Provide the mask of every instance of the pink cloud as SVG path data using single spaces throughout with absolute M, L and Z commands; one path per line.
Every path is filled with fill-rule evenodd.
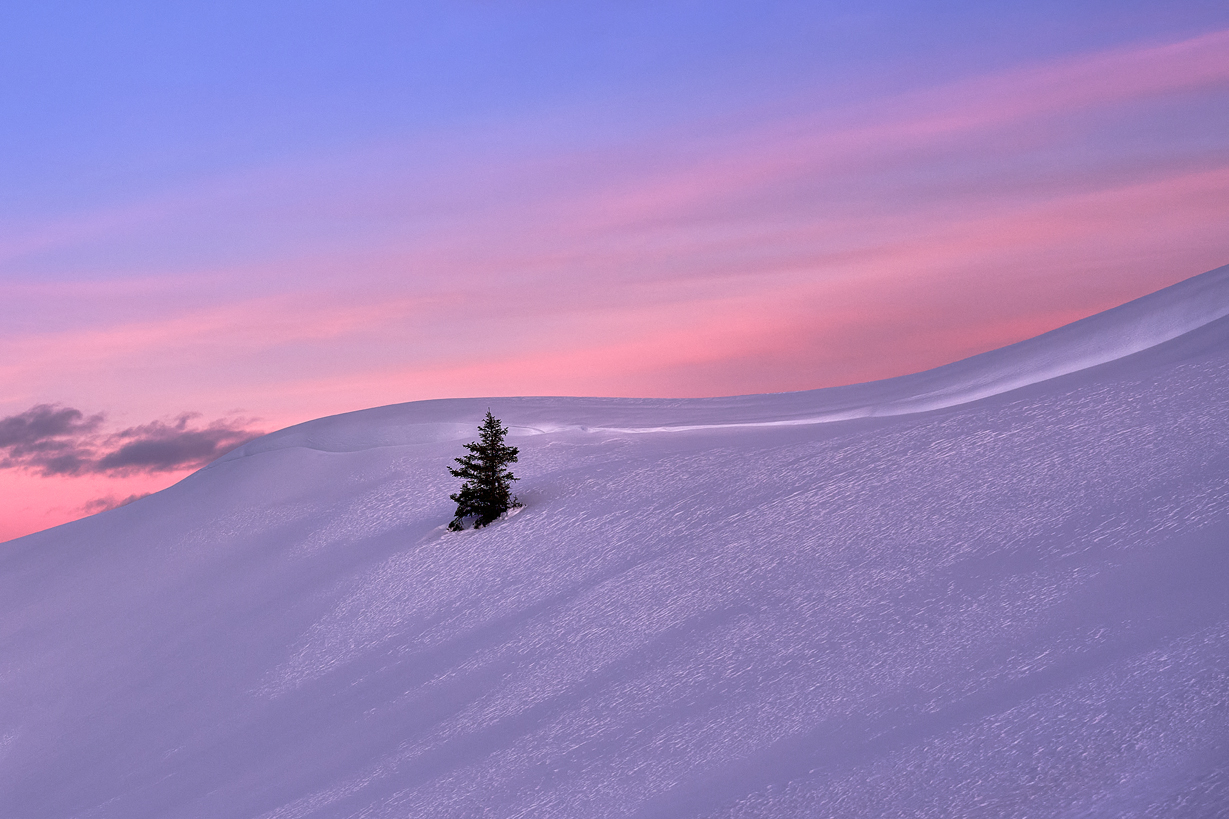
M 668 220 L 695 209 L 712 209 L 714 203 L 741 197 L 802 175 L 850 175 L 881 167 L 885 159 L 909 155 L 923 147 L 975 139 L 1010 124 L 1096 109 L 1187 90 L 1229 87 L 1229 31 L 1220 31 L 1177 43 L 1131 47 L 1017 70 L 871 103 L 853 110 L 812 115 L 759 124 L 680 167 L 623 180 L 585 216 L 608 225 Z M 624 160 L 635 165 L 634 155 Z
M 255 406 L 275 424 L 365 405 L 446 395 L 505 393 L 705 394 L 800 388 L 879 377 L 937 364 L 1051 328 L 1055 316 L 1079 317 L 1057 309 L 1081 289 L 1080 310 L 1095 311 L 1217 264 L 1229 181 L 1229 169 L 1216 169 L 1103 190 L 1000 205 L 987 214 L 975 206 L 903 215 L 884 228 L 873 216 L 849 215 L 835 232 L 830 224 L 793 226 L 769 254 L 760 254 L 755 232 L 713 247 L 701 238 L 683 236 L 653 250 L 653 265 L 669 264 L 669 259 L 697 260 L 667 276 L 629 286 L 624 270 L 637 263 L 638 247 L 615 252 L 560 228 L 554 250 L 538 258 L 527 252 L 477 254 L 455 271 L 456 285 L 431 284 L 427 294 L 314 293 L 261 298 L 94 331 L 26 337 L 6 366 L 11 384 L 47 372 L 89 383 L 115 401 L 127 383 L 113 375 L 139 361 L 142 374 L 184 404 L 219 412 L 237 405 Z M 608 274 L 608 281 L 587 281 L 575 288 L 548 275 L 537 281 L 523 277 L 511 286 L 489 276 L 502 267 L 522 273 L 555 264 L 560 253 L 587 276 Z M 883 338 L 854 350 L 842 340 L 862 328 L 876 328 Z M 947 326 L 984 323 L 986 313 L 1002 323 L 958 338 Z M 1023 299 L 1015 281 L 1038 281 L 1049 300 Z M 1088 282 L 1081 274 L 1098 264 L 1117 273 Z M 414 264 L 409 253 L 395 255 L 390 264 Z M 1157 247 L 1166 247 L 1166 265 L 1156 268 Z M 838 241 L 845 230 L 859 238 L 856 243 Z M 979 293 L 975 306 L 962 294 Z M 493 284 L 483 293 L 473 282 Z M 764 366 L 775 358 L 789 366 Z

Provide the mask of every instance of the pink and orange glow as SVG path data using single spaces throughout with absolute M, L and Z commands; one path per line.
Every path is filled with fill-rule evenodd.
M 737 58 L 754 81 L 719 75 L 704 88 L 703 66 L 734 58 L 706 40 L 688 52 L 695 65 L 645 63 L 626 76 L 610 66 L 535 93 L 520 87 L 510 102 L 457 86 L 456 106 L 392 99 L 423 116 L 411 128 L 374 117 L 313 142 L 299 132 L 229 154 L 223 136 L 202 148 L 185 133 L 179 167 L 147 145 L 113 157 L 143 171 L 87 174 L 80 190 L 34 173 L 0 201 L 0 539 L 15 537 L 162 488 L 195 468 L 211 452 L 247 436 L 323 415 L 402 401 L 452 396 L 569 394 L 678 397 L 811 389 L 914 372 L 1020 340 L 1229 262 L 1229 18 L 1196 5 L 1162 38 L 1157 20 L 1128 19 L 1114 37 L 1054 45 L 1036 28 L 1037 48 L 930 72 L 948 35 L 930 32 L 932 51 L 897 55 L 888 39 L 858 66 L 890 67 L 845 90 L 841 63 L 811 62 L 806 42 L 782 40 L 795 63 L 760 63 L 753 48 Z M 87 433 L 38 438 L 29 413 L 40 406 L 105 416 Z M 119 448 L 138 439 L 166 455 L 114 466 Z M 76 469 L 49 469 L 39 452 L 85 452 Z M 60 146 L 65 166 L 92 168 L 86 150 Z M 507 43 L 513 74 L 533 62 Z M 685 25 L 688 12 L 675 9 L 671 25 Z M 783 4 L 783 16 L 812 14 Z M 175 449 L 189 439 L 205 449 Z

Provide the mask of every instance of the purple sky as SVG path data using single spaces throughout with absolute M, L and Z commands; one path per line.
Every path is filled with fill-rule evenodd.
M 335 412 L 422 398 L 507 394 L 690 396 L 807 389 L 913 372 L 1021 339 L 1229 262 L 1229 8 L 1222 2 L 862 3 L 544 2 L 43 4 L 0 14 L 0 539 L 70 519 L 170 483 L 246 435 Z

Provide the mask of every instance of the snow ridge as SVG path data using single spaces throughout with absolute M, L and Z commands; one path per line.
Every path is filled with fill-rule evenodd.
M 460 439 L 472 435 L 473 424 L 455 421 L 457 409 L 492 405 L 515 407 L 512 436 L 573 432 L 637 434 L 820 424 L 862 418 L 899 416 L 962 405 L 1104 364 L 1147 350 L 1229 316 L 1229 269 L 1226 265 L 1037 337 L 923 372 L 869 383 L 791 393 L 707 399 L 562 399 L 554 398 L 478 399 L 417 402 L 344 414 L 295 426 L 246 444 L 222 459 L 234 459 L 291 445 L 333 452 Z

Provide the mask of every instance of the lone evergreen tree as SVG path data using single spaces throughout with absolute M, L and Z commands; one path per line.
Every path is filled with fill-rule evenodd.
M 458 504 L 455 516 L 448 528 L 453 531 L 464 529 L 463 518 L 475 517 L 474 527 L 480 528 L 493 522 L 511 508 L 520 507 L 519 501 L 511 495 L 511 482 L 518 479 L 505 467 L 518 461 L 518 448 L 504 445 L 504 437 L 508 431 L 488 410 L 480 429 L 479 441 L 464 444 L 470 453 L 455 459 L 459 467 L 448 469 L 454 477 L 463 478 L 463 483 L 459 491 L 449 497 Z

